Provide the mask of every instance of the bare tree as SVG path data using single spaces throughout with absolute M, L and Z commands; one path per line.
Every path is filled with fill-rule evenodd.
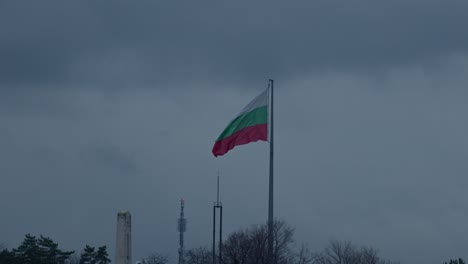
M 233 233 L 229 235 L 227 239 L 223 245 L 223 251 L 222 253 L 223 263 L 230 264 L 244 264 L 248 263 L 249 258 L 252 254 L 251 253 L 254 249 L 255 243 L 253 243 L 249 234 L 251 230 L 245 230 L 239 231 Z
M 197 247 L 199 248 L 194 248 L 187 251 L 186 254 L 186 263 L 189 264 L 211 264 L 212 260 L 212 251 L 209 250 L 205 247 Z
M 378 255 L 378 251 L 376 249 L 369 247 L 365 248 L 362 248 L 360 254 L 361 255 L 360 257 L 362 261 L 363 264 L 376 264 L 383 263 L 383 262 Z
M 331 241 L 327 247 L 318 253 L 312 253 L 307 246 L 303 245 L 298 249 L 293 247 L 294 229 L 283 221 L 274 221 L 273 239 L 274 258 L 272 262 L 267 262 L 268 229 L 267 225 L 258 225 L 231 233 L 223 243 L 222 260 L 222 264 L 397 264 L 392 262 L 382 260 L 377 250 L 371 247 L 366 247 L 358 248 L 350 242 Z M 187 264 L 212 264 L 212 252 L 205 247 L 190 249 L 186 254 L 186 258 Z
M 329 246 L 319 253 L 315 253 L 315 258 L 313 264 L 389 264 L 394 263 L 388 261 L 382 260 L 378 255 L 378 251 L 372 247 L 362 248 L 359 249 L 350 242 L 331 241 Z
M 144 264 L 166 264 L 169 262 L 167 256 L 159 253 L 153 253 L 144 260 L 143 261 Z
M 274 234 L 274 259 L 275 263 L 280 264 L 286 264 L 290 261 L 291 257 L 291 249 L 290 245 L 293 241 L 294 233 L 294 229 L 288 225 L 283 221 L 275 221 L 273 230 Z
M 303 244 L 295 256 L 295 257 L 292 262 L 292 263 L 297 264 L 313 264 L 315 260 L 315 258 L 314 254 L 311 253 L 308 247 Z
M 330 243 L 330 247 L 326 248 L 324 252 L 324 256 L 328 259 L 332 260 L 332 263 L 341 264 L 359 264 L 360 258 L 359 252 L 357 250 L 350 242 L 343 242 L 333 241 Z
M 267 264 L 267 251 L 268 229 L 266 225 L 262 225 L 235 232 L 229 235 L 223 246 L 223 263 L 228 264 Z M 294 257 L 290 247 L 293 241 L 294 229 L 288 225 L 283 221 L 274 221 L 274 238 L 273 242 L 274 248 L 274 263 L 281 264 L 288 264 Z

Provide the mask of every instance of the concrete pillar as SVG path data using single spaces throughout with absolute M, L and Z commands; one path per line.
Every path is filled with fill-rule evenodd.
M 131 253 L 131 214 L 127 211 L 122 211 L 117 214 L 117 229 L 115 259 L 115 264 L 132 264 Z

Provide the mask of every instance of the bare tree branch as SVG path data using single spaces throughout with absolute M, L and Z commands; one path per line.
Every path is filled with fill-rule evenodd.
M 142 262 L 145 264 L 166 264 L 169 262 L 168 259 L 167 255 L 165 255 L 158 253 L 154 253 L 149 256 Z
M 186 252 L 186 263 L 189 264 L 211 264 L 212 260 L 212 252 L 206 248 L 204 247 L 201 247 L 197 248 L 191 249 Z

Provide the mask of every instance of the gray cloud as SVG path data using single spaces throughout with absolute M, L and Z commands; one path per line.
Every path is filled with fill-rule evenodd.
M 175 82 L 208 81 L 251 81 L 261 76 L 274 76 L 284 79 L 291 78 L 312 71 L 334 70 L 356 72 L 365 72 L 403 65 L 425 63 L 456 52 L 465 52 L 468 42 L 468 36 L 464 27 L 468 22 L 464 12 L 468 7 L 465 1 L 390 1 L 386 2 L 364 1 L 300 1 L 293 3 L 281 1 L 230 3 L 212 3 L 205 5 L 193 2 L 140 1 L 136 2 L 81 1 L 69 2 L 53 1 L 4 3 L 1 12 L 2 43 L 0 49 L 2 58 L 1 69 L 3 73 L 2 82 L 7 84 L 32 83 L 94 82 L 98 80 L 111 87 L 115 87 L 130 77 L 145 84 L 166 84 Z M 120 67 L 120 74 L 109 74 L 109 68 Z

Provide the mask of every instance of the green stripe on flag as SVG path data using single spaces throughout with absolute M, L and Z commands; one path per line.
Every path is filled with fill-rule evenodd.
M 217 141 L 221 140 L 241 130 L 246 127 L 262 124 L 268 123 L 268 106 L 262 106 L 257 108 L 256 108 L 249 112 L 243 114 L 234 119 L 225 129 L 218 138 Z

